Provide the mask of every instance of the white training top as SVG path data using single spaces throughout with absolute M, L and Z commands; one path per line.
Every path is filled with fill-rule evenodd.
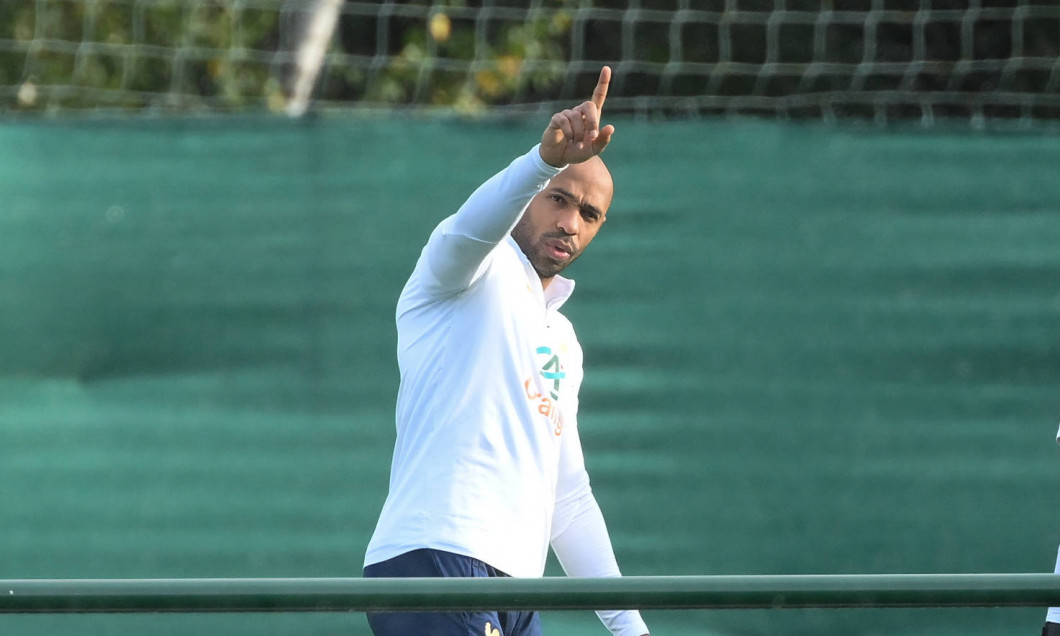
M 558 310 L 573 292 L 574 282 L 557 275 L 545 291 L 538 275 L 509 234 L 530 201 L 560 170 L 543 162 L 536 147 L 479 187 L 456 214 L 444 220 L 432 233 L 397 304 L 398 360 L 401 378 L 396 411 L 397 434 L 388 495 L 366 554 L 367 566 L 415 549 L 432 548 L 471 556 L 517 578 L 542 576 L 550 542 L 566 573 L 576 577 L 620 576 L 603 518 L 589 485 L 577 429 L 578 393 L 582 378 L 582 352 L 571 323 Z M 599 612 L 604 622 L 616 636 L 639 636 L 648 632 L 637 611 Z

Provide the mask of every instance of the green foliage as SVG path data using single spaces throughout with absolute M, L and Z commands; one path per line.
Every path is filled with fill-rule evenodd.
M 0 88 L 6 87 L 10 102 L 0 107 L 34 110 L 105 107 L 130 108 L 277 108 L 283 100 L 271 61 L 280 40 L 283 0 L 13 0 L 0 3 Z M 386 62 L 372 73 L 351 65 L 329 65 L 322 80 L 322 96 L 333 101 L 454 106 L 469 111 L 545 93 L 561 82 L 569 53 L 569 31 L 576 2 L 553 0 L 530 14 L 529 19 L 493 21 L 482 27 L 462 0 L 424 6 L 415 18 L 394 19 L 388 49 L 364 51 L 375 58 L 383 57 Z M 338 31 L 356 31 L 355 41 L 376 37 L 377 16 L 345 14 Z M 342 37 L 337 37 L 332 52 L 356 54 L 342 49 Z
M 328 69 L 323 91 L 325 99 L 339 101 L 357 100 L 361 95 L 368 102 L 391 104 L 424 103 L 472 111 L 548 93 L 563 80 L 570 55 L 569 44 L 573 2 L 551 2 L 517 20 L 478 20 L 470 18 L 465 3 L 457 1 L 432 6 L 432 12 L 421 20 L 402 23 L 397 45 L 388 50 L 367 50 L 359 53 L 376 57 L 385 56 L 387 61 L 380 73 L 349 76 L 341 69 Z M 375 17 L 346 16 L 339 26 L 338 46 L 357 47 L 353 40 L 364 41 L 366 32 L 371 30 Z
M 0 51 L 0 86 L 15 86 L 13 106 L 27 110 L 106 107 L 116 108 L 195 107 L 239 108 L 264 103 L 279 90 L 263 60 L 275 53 L 280 6 L 277 2 L 266 12 L 241 0 L 22 0 L 0 3 L 0 45 L 7 44 Z

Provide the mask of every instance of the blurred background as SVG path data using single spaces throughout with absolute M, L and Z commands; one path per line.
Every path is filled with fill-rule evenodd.
M 105 109 L 139 113 L 266 112 L 305 107 L 311 94 L 314 110 L 423 109 L 472 113 L 551 108 L 582 97 L 604 63 L 617 67 L 610 100 L 611 111 L 647 114 L 756 114 L 794 118 L 858 117 L 876 121 L 896 119 L 933 122 L 935 118 L 1053 120 L 1060 114 L 1057 63 L 1060 5 L 1022 0 L 583 0 L 363 2 L 335 0 L 5 0 L 0 6 L 0 101 L 6 112 L 56 112 Z
M 397 387 L 393 305 L 430 230 L 484 180 L 536 143 L 551 111 L 587 99 L 603 63 L 616 71 L 605 115 L 619 130 L 607 155 L 617 188 L 607 227 L 571 271 L 579 290 L 564 308 L 578 329 L 587 360 L 580 423 L 589 469 L 625 573 L 636 575 L 1052 572 L 1060 536 L 1057 500 L 1060 361 L 1060 135 L 1060 4 L 993 0 L 762 0 L 450 2 L 339 2 L 331 0 L 0 0 L 0 578 L 359 577 L 364 550 L 386 493 Z M 648 611 L 653 634 L 1037 635 L 1045 608 L 880 610 Z M 0 631 L 20 634 L 369 634 L 361 614 L 0 616 Z M 554 612 L 544 616 L 548 634 L 605 634 L 591 612 Z

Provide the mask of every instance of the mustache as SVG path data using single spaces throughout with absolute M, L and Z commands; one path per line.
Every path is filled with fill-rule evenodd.
M 550 232 L 542 235 L 542 240 L 554 240 L 560 243 L 572 254 L 576 251 L 576 247 L 573 241 L 570 237 L 570 235 L 564 232 Z

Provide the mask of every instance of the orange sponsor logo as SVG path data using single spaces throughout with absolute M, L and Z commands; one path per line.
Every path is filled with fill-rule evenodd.
M 532 378 L 528 378 L 524 383 L 524 388 L 527 399 L 537 404 L 537 411 L 541 414 L 548 418 L 553 425 L 553 432 L 555 436 L 561 436 L 563 428 L 563 421 L 561 409 L 550 397 L 543 395 L 541 392 L 531 391 Z

